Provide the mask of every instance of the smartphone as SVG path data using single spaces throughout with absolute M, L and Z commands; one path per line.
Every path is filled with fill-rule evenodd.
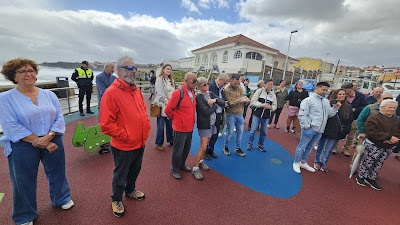
M 331 101 L 330 99 L 330 104 L 333 105 L 337 103 L 337 99 L 332 99 Z

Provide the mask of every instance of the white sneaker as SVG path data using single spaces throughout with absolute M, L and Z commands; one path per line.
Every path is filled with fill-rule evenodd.
M 314 146 L 314 149 L 317 150 L 318 149 L 318 145 Z
M 306 163 L 304 163 L 300 162 L 300 167 L 307 170 L 311 172 L 315 172 L 315 169 L 310 166 Z
M 62 209 L 67 210 L 73 207 L 74 205 L 74 203 L 71 199 L 69 202 L 61 206 Z
M 218 137 L 222 137 L 222 133 L 218 133 Z
M 293 164 L 293 169 L 295 172 L 300 174 L 301 173 L 300 168 L 300 164 L 295 162 Z
M 23 225 L 33 225 L 33 221 L 31 221 L 26 223 L 20 224 Z

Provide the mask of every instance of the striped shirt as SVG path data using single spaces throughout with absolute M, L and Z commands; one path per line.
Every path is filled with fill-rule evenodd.
M 38 136 L 44 136 L 48 134 L 50 130 L 62 135 L 65 131 L 65 124 L 62 112 L 61 106 L 56 96 L 53 92 L 39 88 L 39 92 L 37 98 L 38 105 L 35 105 L 30 98 L 24 95 L 15 88 L 0 94 L 0 104 L 2 108 L 2 113 L 0 113 L 0 121 L 3 130 L 4 136 L 0 138 L 4 145 L 4 152 L 7 158 L 12 153 L 11 142 L 15 143 L 32 134 L 32 133 Z

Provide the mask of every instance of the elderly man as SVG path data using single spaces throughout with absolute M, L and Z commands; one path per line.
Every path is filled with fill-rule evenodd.
M 377 87 L 373 89 L 372 94 L 371 96 L 366 97 L 366 101 L 368 105 L 371 104 L 376 103 L 378 99 L 378 98 L 383 92 L 383 88 L 381 87 Z
M 353 89 L 353 84 L 351 83 L 345 83 L 340 87 L 346 90 L 347 98 L 348 101 L 351 105 L 353 112 L 353 117 L 354 121 L 352 123 L 350 133 L 347 135 L 345 143 L 343 147 L 342 148 L 342 154 L 346 156 L 350 156 L 349 149 L 349 147 L 353 145 L 353 140 L 357 133 L 357 128 L 356 121 L 360 113 L 367 104 L 365 100 L 365 98 L 363 94 Z
M 231 76 L 230 82 L 224 90 L 224 96 L 226 101 L 228 101 L 228 106 L 226 110 L 226 115 L 227 133 L 225 137 L 223 152 L 226 156 L 230 155 L 229 147 L 229 142 L 233 134 L 235 127 L 237 132 L 236 140 L 235 153 L 244 158 L 245 154 L 241 148 L 241 142 L 243 130 L 244 123 L 244 119 L 242 115 L 244 106 L 245 104 L 249 103 L 250 100 L 245 96 L 244 91 L 240 86 L 240 76 L 236 74 Z
M 95 113 L 90 110 L 90 105 L 91 97 L 93 86 L 92 82 L 93 80 L 93 72 L 89 67 L 89 63 L 86 61 L 82 61 L 81 67 L 80 68 L 76 68 L 74 72 L 71 77 L 71 81 L 72 80 L 76 82 L 79 89 L 79 96 L 78 94 L 79 102 L 79 111 L 81 116 L 85 116 L 84 112 L 83 111 L 83 100 L 86 93 L 86 102 L 87 100 L 86 108 L 86 112 L 90 114 L 94 114 Z
M 173 92 L 165 108 L 165 113 L 172 121 L 172 126 L 174 131 L 174 136 L 171 165 L 172 163 L 171 174 L 176 179 L 180 179 L 181 177 L 179 170 L 187 172 L 191 172 L 191 168 L 185 165 L 191 146 L 192 134 L 195 122 L 196 106 L 196 98 L 194 90 L 197 86 L 197 79 L 196 74 L 190 72 L 185 74 L 184 81 L 181 87 Z M 184 97 L 181 98 L 181 93 Z
M 106 62 L 104 66 L 104 71 L 96 76 L 96 84 L 98 95 L 98 106 L 100 110 L 100 107 L 101 99 L 105 91 L 113 82 L 116 78 L 116 76 L 112 75 L 114 72 L 114 64 L 111 62 Z M 104 144 L 100 146 L 99 154 L 104 154 L 110 152 L 110 148 L 109 144 Z
M 136 189 L 135 183 L 141 169 L 145 143 L 150 131 L 150 123 L 146 112 L 146 108 L 141 91 L 137 87 L 135 83 L 137 68 L 132 58 L 126 56 L 119 59 L 116 64 L 118 77 L 106 91 L 103 96 L 101 101 L 100 116 L 100 124 L 102 132 L 107 135 L 111 136 L 111 141 L 110 143 L 115 165 L 113 173 L 112 184 L 112 197 L 111 195 L 113 213 L 117 218 L 125 214 L 122 198 L 124 191 L 126 197 L 141 200 L 145 199 L 145 194 Z
M 218 138 L 218 135 L 220 131 L 220 126 L 224 116 L 223 113 L 223 109 L 226 105 L 218 105 L 218 107 L 216 111 L 216 123 L 217 133 L 212 135 L 205 155 L 204 158 L 208 160 L 212 157 L 217 159 L 217 155 L 214 152 L 214 147 L 216 142 Z M 225 98 L 223 96 L 223 89 L 228 82 L 229 82 L 229 78 L 228 74 L 224 73 L 222 73 L 218 75 L 216 79 L 209 83 L 209 90 L 221 98 Z

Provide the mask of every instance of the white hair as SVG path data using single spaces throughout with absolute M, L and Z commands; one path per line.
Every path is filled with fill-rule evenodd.
M 119 58 L 116 63 L 116 67 L 119 68 L 119 67 L 124 66 L 124 64 L 126 60 L 130 60 L 130 61 L 134 62 L 133 58 L 128 56 L 123 56 Z M 118 69 L 117 70 L 118 76 L 120 76 L 119 71 L 118 73 Z
M 114 64 L 113 62 L 106 62 L 104 65 L 104 69 L 109 66 L 111 65 L 115 65 Z
M 384 107 L 388 104 L 392 103 L 396 104 L 396 108 L 398 106 L 398 102 L 396 100 L 390 99 L 386 99 L 382 101 L 380 105 L 380 109 L 382 109 L 382 107 Z

